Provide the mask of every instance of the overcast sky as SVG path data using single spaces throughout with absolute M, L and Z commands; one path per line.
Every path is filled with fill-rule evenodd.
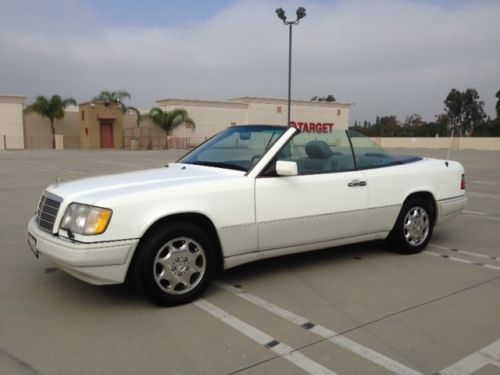
M 355 103 L 350 121 L 374 120 L 377 115 L 397 115 L 402 121 L 407 114 L 417 113 L 430 120 L 443 111 L 443 102 L 450 89 L 476 88 L 484 101 L 487 114 L 494 116 L 495 92 L 500 89 L 500 1 L 427 1 L 407 0 L 313 1 L 217 0 L 205 1 L 159 0 L 149 1 L 91 0 L 0 0 L 0 93 L 24 95 L 31 101 L 36 95 L 54 95 L 71 96 L 81 102 L 90 99 L 102 90 L 128 90 L 133 97 L 129 104 L 148 109 L 160 98 L 212 99 L 218 100 L 241 96 L 287 98 L 288 31 L 273 11 L 281 5 L 292 19 L 297 6 L 305 6 L 308 15 L 294 28 L 292 98 L 309 100 L 312 96 L 333 94 L 338 101 Z

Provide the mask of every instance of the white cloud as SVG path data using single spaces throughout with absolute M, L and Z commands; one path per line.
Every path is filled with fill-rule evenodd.
M 132 93 L 132 104 L 151 107 L 156 99 L 168 97 L 219 99 L 245 95 L 275 97 L 286 97 L 287 86 L 288 31 L 273 12 L 281 3 L 264 1 L 241 1 L 199 24 L 181 23 L 175 28 L 109 27 L 101 23 L 84 2 L 56 0 L 49 2 L 50 7 L 41 7 L 38 2 L 6 0 L 0 4 L 0 92 L 29 95 L 30 99 L 39 94 L 50 95 L 56 93 L 86 101 L 103 89 L 126 89 Z M 489 114 L 494 115 L 494 94 L 500 87 L 500 49 L 497 44 L 500 33 L 500 2 L 465 2 L 450 6 L 403 0 L 362 1 L 329 3 L 287 2 L 284 7 L 291 15 L 299 4 L 306 6 L 308 15 L 294 30 L 293 97 L 299 99 L 333 93 L 339 101 L 356 102 L 351 120 L 373 120 L 377 114 L 396 114 L 402 119 L 408 113 L 421 113 L 428 121 L 443 110 L 443 100 L 451 88 L 477 87 Z

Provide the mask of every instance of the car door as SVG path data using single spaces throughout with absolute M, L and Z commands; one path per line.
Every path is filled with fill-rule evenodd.
M 264 173 L 255 180 L 256 218 L 258 229 L 259 250 L 263 251 L 312 244 L 319 244 L 333 240 L 358 236 L 365 233 L 368 194 L 363 172 L 356 171 L 349 140 L 345 131 L 334 131 L 326 133 L 299 133 L 280 152 L 275 160 L 284 160 L 297 162 L 298 176 L 278 176 L 274 173 Z
M 415 177 L 407 173 L 405 167 L 398 165 L 398 162 L 386 151 L 378 145 L 370 138 L 363 135 L 355 131 L 350 130 L 349 134 L 358 170 L 363 171 L 369 190 L 366 229 L 367 233 L 377 233 L 388 232 L 393 228 L 401 208 L 407 190 Z

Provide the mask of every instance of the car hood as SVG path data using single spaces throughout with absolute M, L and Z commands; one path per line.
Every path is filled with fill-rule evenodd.
M 165 167 L 154 169 L 87 178 L 73 181 L 54 184 L 48 187 L 47 191 L 60 197 L 67 201 L 74 201 L 82 203 L 93 204 L 113 197 L 117 197 L 139 192 L 146 195 L 148 191 L 159 190 L 170 190 L 188 185 L 235 178 L 243 176 L 244 172 L 226 169 L 185 164 L 171 163 Z

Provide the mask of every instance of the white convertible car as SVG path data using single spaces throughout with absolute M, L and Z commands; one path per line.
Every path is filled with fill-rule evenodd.
M 299 130 L 292 127 L 248 125 L 228 128 L 189 153 L 178 161 L 157 169 L 90 178 L 49 186 L 42 195 L 35 214 L 28 226 L 28 241 L 32 250 L 50 258 L 69 274 L 92 284 L 114 284 L 132 280 L 155 302 L 162 305 L 175 305 L 193 300 L 206 288 L 216 271 L 265 258 L 384 238 L 394 251 L 406 254 L 422 251 L 431 238 L 433 227 L 459 214 L 466 204 L 464 169 L 458 162 L 414 157 L 391 156 L 369 139 L 356 132 L 320 127 Z

